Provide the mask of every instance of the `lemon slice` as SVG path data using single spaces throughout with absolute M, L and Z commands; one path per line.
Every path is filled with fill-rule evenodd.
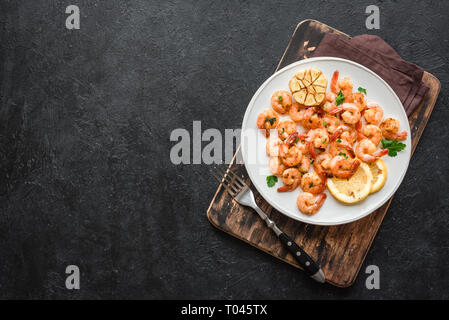
M 294 75 L 294 76 L 289 83 L 289 87 L 292 93 L 294 98 L 297 102 L 306 106 L 315 106 L 321 104 L 324 99 L 327 85 L 327 79 L 325 75 L 320 70 L 315 68 L 303 70 Z
M 344 203 L 351 204 L 359 202 L 363 200 L 370 194 L 373 178 L 370 168 L 367 164 L 362 162 L 357 170 L 351 178 L 347 179 L 331 178 L 327 179 L 327 186 L 331 194 L 338 200 Z
M 376 192 L 380 190 L 385 184 L 387 177 L 387 168 L 383 160 L 379 159 L 374 162 L 370 164 L 369 165 L 373 178 L 372 186 L 370 192 L 371 194 Z

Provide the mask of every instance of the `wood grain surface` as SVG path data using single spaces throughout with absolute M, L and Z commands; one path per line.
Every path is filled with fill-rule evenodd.
M 285 232 L 289 235 L 311 255 L 321 266 L 326 276 L 327 282 L 338 287 L 350 287 L 354 282 L 392 200 L 392 198 L 380 208 L 363 219 L 348 224 L 328 227 L 307 224 L 288 218 L 274 209 L 252 188 L 258 204 L 278 225 Z M 225 192 L 223 188 L 219 187 L 207 211 L 207 216 L 209 220 L 215 227 L 264 251 L 300 269 L 295 261 L 282 246 L 274 234 L 252 210 L 238 204 Z M 298 24 L 282 57 L 276 69 L 282 68 L 294 62 L 311 56 L 314 50 L 326 33 L 336 33 L 349 37 L 345 34 L 315 20 L 305 20 Z M 434 106 L 440 90 L 440 81 L 431 74 L 424 72 L 423 81 L 431 88 L 421 104 L 409 118 L 412 137 L 412 155 L 416 147 L 426 125 Z M 250 181 L 243 165 L 236 164 L 236 154 L 230 166 L 244 178 L 250 186 Z

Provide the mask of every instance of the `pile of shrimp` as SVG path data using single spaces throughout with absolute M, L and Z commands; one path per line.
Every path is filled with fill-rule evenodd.
M 400 122 L 392 118 L 384 118 L 383 110 L 378 103 L 367 101 L 364 94 L 360 92 L 353 92 L 353 83 L 349 77 L 339 78 L 339 71 L 334 71 L 330 85 L 330 91 L 326 92 L 326 96 L 321 106 L 307 107 L 294 101 L 291 94 L 287 91 L 281 90 L 274 92 L 271 98 L 271 109 L 267 109 L 258 115 L 257 122 L 258 129 L 263 129 L 267 138 L 266 151 L 270 158 L 268 166 L 273 175 L 281 177 L 284 185 L 278 188 L 277 192 L 290 192 L 299 187 L 304 191 L 298 195 L 297 202 L 298 210 L 307 215 L 313 215 L 319 211 L 326 199 L 326 181 L 328 177 L 335 177 L 348 180 L 355 172 L 362 162 L 371 163 L 388 153 L 388 149 L 377 149 L 383 137 L 390 140 L 405 140 L 407 136 L 407 131 L 399 132 Z M 336 101 L 339 94 L 344 96 L 344 102 L 338 105 Z M 289 115 L 289 119 L 281 121 L 279 114 Z M 276 129 L 278 135 L 270 137 L 270 129 Z M 305 130 L 299 133 L 297 123 Z

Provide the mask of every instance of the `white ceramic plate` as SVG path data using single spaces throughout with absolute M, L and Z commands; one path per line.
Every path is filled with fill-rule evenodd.
M 411 153 L 410 129 L 407 116 L 399 99 L 389 85 L 371 70 L 354 62 L 344 59 L 329 57 L 319 57 L 296 62 L 278 71 L 263 83 L 254 95 L 249 104 L 245 113 L 242 126 L 241 148 L 243 160 L 252 183 L 264 198 L 276 209 L 291 218 L 307 223 L 319 225 L 337 225 L 354 221 L 366 216 L 384 204 L 394 193 L 398 188 L 404 177 L 407 169 Z M 392 117 L 398 119 L 401 125 L 400 131 L 406 130 L 409 134 L 405 142 L 406 148 L 395 157 L 383 156 L 388 170 L 388 176 L 385 186 L 378 192 L 369 196 L 362 202 L 352 205 L 346 205 L 339 202 L 326 190 L 328 197 L 324 204 L 318 213 L 312 216 L 303 215 L 298 209 L 296 203 L 297 196 L 301 191 L 300 187 L 291 192 L 280 193 L 275 190 L 283 184 L 280 178 L 275 187 L 269 188 L 266 182 L 266 177 L 271 174 L 268 165 L 269 158 L 265 152 L 266 139 L 262 130 L 257 129 L 256 122 L 258 114 L 264 110 L 270 108 L 270 97 L 277 90 L 289 90 L 288 83 L 294 74 L 303 69 L 313 67 L 320 69 L 327 76 L 329 85 L 334 70 L 339 70 L 341 77 L 350 77 L 353 82 L 355 91 L 359 86 L 367 89 L 367 100 L 379 102 L 384 111 L 384 117 Z M 305 130 L 298 124 L 299 133 Z M 281 120 L 289 118 L 289 115 L 281 116 Z M 272 134 L 278 134 L 273 129 Z

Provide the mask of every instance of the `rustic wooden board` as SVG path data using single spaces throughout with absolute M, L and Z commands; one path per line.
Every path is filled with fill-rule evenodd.
M 328 283 L 341 287 L 347 287 L 353 284 L 387 211 L 392 199 L 376 211 L 364 218 L 355 222 L 343 225 L 329 227 L 312 225 L 299 222 L 285 216 L 274 209 L 252 188 L 255 193 L 258 204 L 280 228 L 293 238 L 300 245 L 320 264 L 326 276 Z M 296 267 L 300 268 L 292 256 L 285 250 L 272 232 L 253 211 L 236 203 L 223 189 L 219 187 L 207 211 L 207 217 L 214 226 Z M 336 33 L 349 37 L 345 34 L 315 20 L 305 20 L 298 24 L 276 70 L 294 62 L 311 56 L 315 48 L 326 33 Z M 415 149 L 430 116 L 440 90 L 440 81 L 426 71 L 422 80 L 431 88 L 421 104 L 409 118 L 410 125 L 412 132 L 412 154 Z M 244 177 L 250 186 L 250 181 L 243 165 L 236 164 L 235 155 L 230 167 Z

